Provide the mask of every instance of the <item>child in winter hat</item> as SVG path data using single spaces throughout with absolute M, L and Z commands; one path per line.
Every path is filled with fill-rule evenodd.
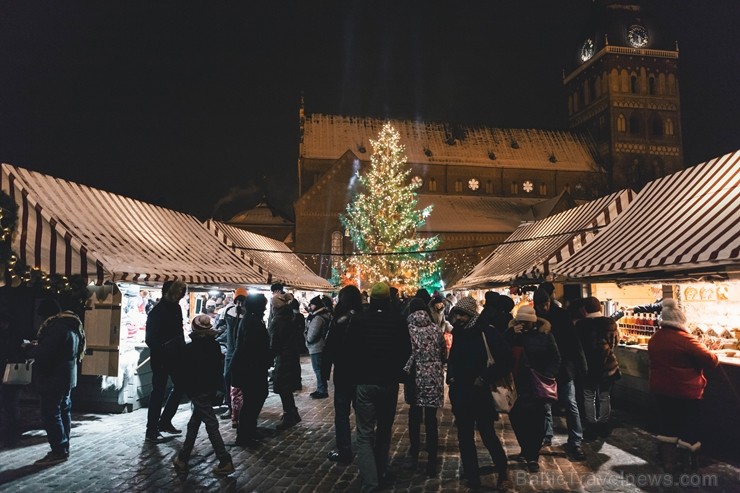
M 662 300 L 662 310 L 660 316 L 660 321 L 661 325 L 666 325 L 679 328 L 684 330 L 688 330 L 687 319 L 685 314 L 679 309 L 676 301 L 671 298 L 666 298 Z

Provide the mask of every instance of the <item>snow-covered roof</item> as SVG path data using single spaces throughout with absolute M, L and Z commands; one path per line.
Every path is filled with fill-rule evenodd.
M 265 284 L 267 279 L 220 242 L 193 216 L 87 186 L 2 163 L 0 187 L 18 206 L 19 224 L 12 245 L 22 261 L 49 274 L 78 275 L 97 283 L 123 281 L 146 283 L 158 283 L 175 278 L 202 285 L 224 285 Z
M 511 233 L 519 226 L 522 221 L 531 221 L 535 219 L 532 207 L 543 200 L 531 198 L 512 198 L 442 195 L 433 195 L 425 194 L 418 196 L 417 208 L 422 209 L 430 205 L 434 207 L 431 214 L 426 220 L 426 224 L 419 230 L 431 233 L 459 232 L 482 233 Z
M 581 171 L 597 171 L 594 142 L 583 136 L 572 132 L 530 129 L 503 129 L 478 126 L 452 125 L 440 122 L 427 122 L 404 120 L 388 120 L 366 117 L 314 114 L 306 116 L 302 141 L 302 159 L 337 159 L 349 149 L 362 159 L 368 160 L 373 151 L 369 140 L 376 140 L 383 125 L 388 121 L 399 132 L 409 163 L 430 164 L 454 164 L 493 167 Z
M 238 213 L 228 220 L 228 224 L 270 225 L 291 226 L 293 223 L 272 211 L 266 202 L 261 202 L 252 209 L 245 210 Z
M 303 262 L 282 242 L 214 220 L 207 220 L 206 226 L 222 243 L 231 249 L 262 274 L 268 275 L 268 283 L 281 282 L 287 286 L 301 289 L 321 291 L 331 291 L 332 287 L 330 283 L 316 274 Z

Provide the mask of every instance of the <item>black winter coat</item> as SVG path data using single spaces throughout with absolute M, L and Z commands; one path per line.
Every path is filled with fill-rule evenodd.
M 35 359 L 33 370 L 36 387 L 40 392 L 66 392 L 76 387 L 79 347 L 82 338 L 79 331 L 80 321 L 75 315 L 63 313 L 46 320 L 46 326 L 41 329 L 38 340 L 38 345 L 31 347 L 28 352 L 28 357 Z
M 273 372 L 273 392 L 278 393 L 291 392 L 300 388 L 301 384 L 301 371 L 299 349 L 302 339 L 301 328 L 297 326 L 292 308 L 287 305 L 273 311 L 273 315 L 271 328 L 272 338 L 272 352 L 275 356 L 275 366 Z
M 333 368 L 333 381 L 336 386 L 351 385 L 350 377 L 348 373 L 349 362 L 347 361 L 348 357 L 346 345 L 347 334 L 352 325 L 352 319 L 358 315 L 352 309 L 350 312 L 332 319 L 328 333 L 327 333 L 325 346 L 322 355 L 322 375 L 328 376 Z
M 197 396 L 207 394 L 213 394 L 223 389 L 223 359 L 218 342 L 211 335 L 202 337 L 194 337 L 191 342 L 186 345 L 183 351 L 183 356 L 187 364 L 183 366 L 183 373 L 182 384 L 187 395 L 192 399 Z
M 268 369 L 272 366 L 274 358 L 270 348 L 268 331 L 261 317 L 254 314 L 248 314 L 241 320 L 238 331 L 236 347 L 231 366 L 231 383 L 233 387 L 242 388 L 253 383 L 267 383 Z
M 542 317 L 550 322 L 552 333 L 556 341 L 561 358 L 561 365 L 557 376 L 560 381 L 571 381 L 577 376 L 585 376 L 587 369 L 587 363 L 581 341 L 567 312 L 553 303 L 551 303 L 549 311 Z
M 536 328 L 527 332 L 516 334 L 512 327 L 518 322 L 514 319 L 510 323 L 510 329 L 507 333 L 507 338 L 510 342 L 514 356 L 514 370 L 513 374 L 518 395 L 522 403 L 534 402 L 535 398 L 533 392 L 531 371 L 530 367 L 542 374 L 552 378 L 556 377 L 561 363 L 561 359 L 555 339 L 551 332 L 551 327 L 548 321 L 538 317 Z
M 496 329 L 484 319 L 479 317 L 471 320 L 465 327 L 455 327 L 452 332 L 453 342 L 447 364 L 447 383 L 452 384 L 472 385 L 478 377 L 487 383 L 492 383 L 499 377 L 509 373 L 512 369 L 512 361 L 511 352 L 502 332 Z M 482 334 L 485 333 L 488 346 L 496 363 L 490 369 L 487 364 L 487 355 Z

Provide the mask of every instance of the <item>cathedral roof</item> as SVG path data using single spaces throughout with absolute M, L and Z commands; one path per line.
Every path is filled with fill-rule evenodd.
M 597 171 L 595 148 L 590 138 L 574 132 L 531 129 L 506 129 L 479 126 L 405 120 L 389 120 L 367 117 L 356 117 L 333 115 L 313 114 L 307 116 L 303 126 L 302 149 L 301 159 L 327 159 L 336 160 L 349 149 L 363 160 L 369 160 L 373 150 L 369 140 L 376 139 L 383 125 L 389 121 L 399 133 L 409 163 L 430 164 L 468 165 L 501 168 L 513 168 L 579 171 Z
M 240 212 L 236 214 L 226 222 L 229 224 L 256 225 L 264 225 L 285 226 L 292 225 L 292 222 L 284 218 L 272 210 L 266 202 L 261 202 L 251 209 Z

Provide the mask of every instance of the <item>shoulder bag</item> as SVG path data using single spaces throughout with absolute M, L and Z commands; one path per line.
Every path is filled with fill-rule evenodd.
M 32 366 L 34 362 L 33 358 L 21 363 L 14 363 L 8 362 L 5 367 L 2 383 L 9 385 L 27 385 L 31 383 L 32 379 Z
M 533 391 L 535 397 L 546 401 L 557 401 L 558 397 L 557 382 L 555 378 L 546 376 L 542 374 L 533 368 L 529 367 L 532 379 Z
M 503 413 L 508 413 L 513 408 L 518 396 L 516 388 L 511 372 L 496 379 L 490 386 L 491 391 L 496 411 Z M 496 364 L 489 347 L 485 333 L 481 332 L 487 355 L 487 367 L 491 367 Z

